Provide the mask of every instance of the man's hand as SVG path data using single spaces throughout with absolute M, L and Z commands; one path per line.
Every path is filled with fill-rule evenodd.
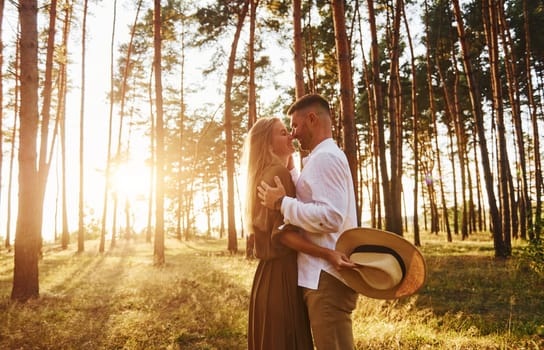
M 274 181 L 277 187 L 272 187 L 262 180 L 261 184 L 257 188 L 258 192 L 258 196 L 261 200 L 261 204 L 266 207 L 270 209 L 280 209 L 276 207 L 277 201 L 283 198 L 286 194 L 285 189 L 278 176 L 274 176 Z
M 349 260 L 349 259 L 344 253 L 334 250 L 329 250 L 328 254 L 327 255 L 326 260 L 331 263 L 336 270 L 339 270 L 343 268 L 352 268 L 357 266 L 356 264 Z

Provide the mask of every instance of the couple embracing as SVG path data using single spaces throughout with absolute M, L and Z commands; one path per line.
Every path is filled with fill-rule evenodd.
M 244 154 L 247 175 L 246 221 L 248 232 L 255 236 L 254 252 L 259 261 L 255 274 L 250 299 L 248 334 L 248 350 L 287 350 L 310 349 L 327 350 L 332 349 L 347 350 L 354 349 L 351 315 L 356 306 L 359 293 L 378 298 L 394 298 L 414 293 L 425 282 L 424 261 L 417 249 L 401 238 L 383 231 L 357 228 L 356 203 L 351 172 L 345 155 L 332 139 L 331 113 L 328 101 L 318 94 L 309 94 L 298 99 L 287 111 L 290 118 L 291 133 L 279 118 L 260 118 L 251 129 L 245 141 Z M 302 160 L 303 166 L 300 173 L 293 163 L 294 139 L 298 140 L 300 148 L 310 154 Z

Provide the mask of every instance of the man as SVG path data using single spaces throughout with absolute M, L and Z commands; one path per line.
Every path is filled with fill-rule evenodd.
M 350 169 L 345 155 L 333 141 L 330 110 L 327 100 L 316 94 L 309 94 L 298 99 L 287 111 L 291 119 L 292 136 L 299 141 L 300 149 L 311 152 L 303 161 L 303 168 L 297 180 L 297 171 L 293 168 L 292 173 L 296 187 L 296 198 L 287 197 L 280 180 L 275 178 L 276 188 L 262 182 L 258 189 L 260 198 L 266 207 L 280 209 L 286 223 L 296 225 L 304 230 L 303 236 L 317 244 L 334 250 L 338 238 L 343 231 L 357 226 L 355 194 Z M 302 288 L 305 302 L 307 306 L 315 345 L 320 350 L 348 350 L 354 348 L 351 314 L 356 305 L 358 294 L 346 285 L 335 267 L 326 261 L 303 253 L 298 253 L 298 284 Z

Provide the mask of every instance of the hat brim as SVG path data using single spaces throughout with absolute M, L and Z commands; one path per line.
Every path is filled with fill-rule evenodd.
M 373 288 L 364 282 L 358 272 L 352 269 L 342 268 L 339 272 L 349 286 L 357 292 L 369 297 L 379 299 L 395 299 L 412 295 L 418 291 L 424 284 L 426 280 L 426 264 L 423 256 L 417 247 L 401 236 L 387 231 L 370 228 L 355 228 L 345 231 L 341 234 L 336 244 L 336 250 L 344 253 L 349 257 L 355 248 L 362 245 L 374 245 L 387 247 L 394 250 L 402 259 L 406 268 L 406 272 L 404 277 L 398 285 L 390 289 L 384 290 L 380 290 Z

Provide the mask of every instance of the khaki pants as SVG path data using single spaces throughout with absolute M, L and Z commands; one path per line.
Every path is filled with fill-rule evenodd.
M 323 271 L 322 270 L 317 290 L 302 288 L 305 302 L 307 306 L 315 346 L 319 350 L 353 350 L 354 346 L 351 315 L 356 306 L 358 294 L 335 277 Z

